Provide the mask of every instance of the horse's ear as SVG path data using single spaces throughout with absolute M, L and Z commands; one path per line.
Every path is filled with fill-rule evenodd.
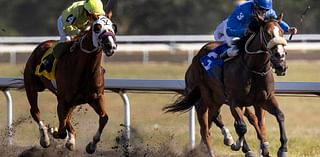
M 263 16 L 262 16 L 257 12 L 256 11 L 255 16 L 258 23 L 259 21 L 259 23 L 264 21 L 265 20 Z
M 283 18 L 284 13 L 283 12 L 281 13 L 280 14 L 277 19 L 280 23 L 281 22 Z
M 112 18 L 112 11 L 110 10 L 106 13 L 106 17 L 110 19 Z

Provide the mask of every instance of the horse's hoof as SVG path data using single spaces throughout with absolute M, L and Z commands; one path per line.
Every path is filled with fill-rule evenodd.
M 57 132 L 59 131 L 54 131 L 52 134 L 55 139 L 65 139 L 67 136 L 67 132 L 61 133 Z
M 89 154 L 93 154 L 94 153 L 96 149 L 96 145 L 91 142 L 86 146 L 86 152 Z
M 245 153 L 245 157 L 255 157 L 255 154 L 251 151 L 247 151 L 249 152 Z
M 73 151 L 75 149 L 75 145 L 72 143 L 68 143 L 68 141 L 65 145 L 65 146 L 68 150 Z
M 40 140 L 40 144 L 43 148 L 47 148 L 50 147 L 50 141 L 46 141 Z
M 223 133 L 224 139 L 224 144 L 227 146 L 231 146 L 234 142 L 232 135 L 230 133 L 229 129 L 228 129 L 224 127 L 223 128 L 221 131 L 222 135 Z
M 288 157 L 288 152 L 285 152 L 280 150 L 277 152 L 277 156 L 280 157 Z
M 40 130 L 40 144 L 43 148 L 47 148 L 50 147 L 50 139 L 48 135 L 47 129 L 45 128 L 41 129 Z
M 269 157 L 269 154 L 270 146 L 269 142 L 264 142 L 262 143 L 261 143 L 260 147 L 262 152 L 261 153 L 262 156 L 265 157 Z
M 48 129 L 48 131 L 52 136 L 54 132 L 58 132 L 58 128 L 56 127 L 52 127 Z
M 241 147 L 241 145 L 236 143 L 234 143 L 231 145 L 231 149 L 234 151 L 239 151 Z
M 227 146 L 231 146 L 234 142 L 234 141 L 232 137 L 230 138 L 224 138 L 224 144 Z
M 210 152 L 209 157 L 216 157 L 216 156 L 213 150 L 211 151 Z

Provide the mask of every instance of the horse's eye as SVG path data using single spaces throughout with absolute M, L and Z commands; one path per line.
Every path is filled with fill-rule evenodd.
M 101 31 L 102 27 L 102 25 L 100 24 L 95 24 L 93 30 L 95 33 L 99 33 Z

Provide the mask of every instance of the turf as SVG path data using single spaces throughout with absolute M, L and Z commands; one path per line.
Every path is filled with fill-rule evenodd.
M 176 94 L 143 93 L 128 93 L 131 106 L 132 141 L 135 146 L 139 145 L 147 149 L 157 146 L 162 149 L 166 144 L 173 148 L 175 152 L 182 153 L 188 145 L 188 114 L 165 114 L 160 110 L 165 105 L 172 102 L 177 98 Z M 292 157 L 315 157 L 320 156 L 320 129 L 319 106 L 320 98 L 313 96 L 277 96 L 286 117 L 286 127 L 289 140 L 289 155 Z M 154 63 L 145 64 L 137 63 L 111 63 L 103 65 L 107 69 L 106 78 L 126 78 L 149 79 L 183 79 L 188 64 Z M 20 152 L 32 146 L 39 146 L 38 141 L 38 130 L 36 125 L 29 116 L 29 107 L 27 102 L 25 93 L 22 91 L 11 91 L 14 102 L 14 118 L 15 124 L 14 145 L 21 147 Z M 102 137 L 102 142 L 98 147 L 98 153 L 104 154 L 104 151 L 113 150 L 115 143 L 115 139 L 121 134 L 123 119 L 123 103 L 118 94 L 107 92 L 106 96 L 107 104 L 107 108 L 110 118 L 109 122 Z M 94 111 L 86 105 L 74 111 L 73 122 L 77 131 L 77 150 L 82 154 L 87 142 L 91 139 L 97 128 L 98 118 Z M 276 81 L 320 81 L 320 61 L 289 61 L 289 69 L 286 76 L 282 77 L 276 77 Z M 46 124 L 57 126 L 56 107 L 56 101 L 52 94 L 46 92 L 41 94 L 39 98 L 40 104 L 41 117 Z M 279 131 L 275 118 L 267 114 L 266 118 L 268 139 L 271 145 L 271 155 L 275 157 L 279 144 Z M 213 146 L 219 156 L 243 156 L 241 152 L 232 152 L 229 148 L 224 146 L 220 132 L 215 126 L 211 130 L 213 141 Z M 22 76 L 22 72 L 24 65 L 16 65 L 0 64 L 0 77 L 16 77 Z M 6 101 L 4 97 L 0 97 L 0 127 L 2 136 L 5 132 L 6 120 Z M 223 118 L 228 128 L 232 131 L 232 135 L 236 137 L 233 127 L 233 119 L 226 106 L 222 110 Z M 251 148 L 256 152 L 258 144 L 255 133 L 250 125 L 247 135 Z M 197 123 L 196 143 L 200 142 L 199 128 Z

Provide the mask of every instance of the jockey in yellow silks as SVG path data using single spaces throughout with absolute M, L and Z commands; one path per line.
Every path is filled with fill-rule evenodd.
M 103 8 L 103 3 L 99 0 L 84 0 L 82 1 L 78 1 L 73 3 L 63 11 L 61 16 L 58 17 L 57 21 L 57 25 L 60 38 L 60 42 L 70 41 L 72 38 L 76 36 L 82 34 L 80 33 L 86 30 L 89 30 L 94 18 L 100 15 L 105 15 L 105 12 Z M 52 66 L 54 59 L 55 55 L 50 55 L 46 60 L 41 66 L 39 70 L 39 72 L 46 70 L 49 72 L 52 70 Z
M 70 40 L 75 36 L 80 34 L 80 32 L 84 31 L 87 29 L 89 29 L 91 24 L 94 17 L 95 16 L 103 15 L 105 14 L 101 0 L 88 0 L 84 1 L 81 1 L 75 2 L 70 6 L 63 11 L 61 16 L 59 17 L 57 21 L 58 25 L 58 29 L 60 37 L 60 41 L 66 41 Z

